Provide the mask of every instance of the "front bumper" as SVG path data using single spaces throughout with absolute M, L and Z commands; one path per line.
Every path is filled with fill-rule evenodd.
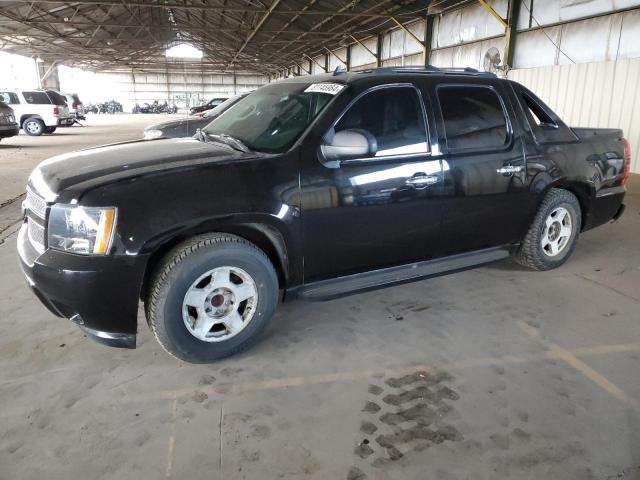
M 21 227 L 18 237 L 18 251 L 23 272 L 31 289 L 45 307 L 55 315 L 69 319 L 75 323 L 91 338 L 105 345 L 124 348 L 136 348 L 137 317 L 140 289 L 145 268 L 137 256 L 106 256 L 102 257 L 77 255 L 49 249 L 40 254 L 35 250 L 28 237 L 26 221 Z

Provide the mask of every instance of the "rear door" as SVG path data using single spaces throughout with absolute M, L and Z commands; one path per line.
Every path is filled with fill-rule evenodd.
M 377 152 L 369 158 L 345 159 L 338 163 L 322 161 L 318 154 L 318 142 L 303 154 L 303 165 L 301 177 L 301 203 L 304 239 L 304 262 L 305 282 L 324 279 L 423 260 L 436 254 L 440 221 L 439 197 L 442 187 L 441 160 L 433 158 L 426 117 L 427 107 L 421 93 L 414 84 L 405 82 L 372 87 L 359 94 L 336 119 L 326 134 L 333 134 L 345 130 L 358 130 L 374 137 L 377 142 Z
M 527 173 L 523 133 L 514 109 L 511 91 L 499 80 L 478 79 L 477 83 L 467 81 L 448 81 L 435 85 L 434 94 L 439 113 L 440 144 L 444 152 L 444 171 L 445 177 L 442 231 L 442 254 L 447 255 L 519 242 L 526 232 L 530 217 L 527 213 L 535 204 L 535 194 L 530 191 L 530 179 Z

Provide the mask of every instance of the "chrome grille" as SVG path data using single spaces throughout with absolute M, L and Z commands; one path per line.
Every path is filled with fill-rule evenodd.
M 46 215 L 46 202 L 41 197 L 34 193 L 29 189 L 27 189 L 26 199 L 25 204 L 26 208 L 34 214 L 43 219 L 45 219 Z
M 31 242 L 38 252 L 43 252 L 45 248 L 45 228 L 37 223 L 36 221 L 31 218 L 27 217 L 28 227 L 28 236 Z

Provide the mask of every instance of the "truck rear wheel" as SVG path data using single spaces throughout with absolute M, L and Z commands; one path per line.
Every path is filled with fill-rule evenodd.
M 157 339 L 166 351 L 179 359 L 194 363 L 208 363 L 244 350 L 257 341 L 273 315 L 278 300 L 278 281 L 274 267 L 265 253 L 249 242 L 237 236 L 225 234 L 210 234 L 196 237 L 179 245 L 168 253 L 155 272 L 146 304 L 147 320 Z
M 42 135 L 45 131 L 45 126 L 44 122 L 40 119 L 35 117 L 31 117 L 26 119 L 23 123 L 22 127 L 25 132 L 26 133 L 31 136 L 38 136 Z
M 57 127 L 53 126 L 55 127 L 45 127 L 44 133 L 48 134 L 52 134 L 56 131 Z
M 537 270 L 547 270 L 559 267 L 567 260 L 573 251 L 581 228 L 581 209 L 578 200 L 570 191 L 554 188 L 549 191 L 542 202 L 531 226 L 515 257 L 516 261 L 522 265 Z

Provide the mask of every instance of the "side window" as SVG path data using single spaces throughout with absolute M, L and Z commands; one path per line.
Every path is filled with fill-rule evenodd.
M 19 100 L 17 95 L 15 93 L 11 92 L 0 92 L 0 100 L 1 100 L 5 103 L 11 105 L 19 104 Z
M 377 143 L 376 157 L 425 153 L 429 151 L 428 146 L 425 121 L 420 97 L 417 91 L 412 87 L 388 87 L 375 90 L 366 94 L 354 103 L 335 126 L 335 133 L 349 129 L 357 129 L 364 130 L 374 136 Z
M 437 89 L 437 94 L 443 118 L 447 145 L 449 149 L 482 149 L 499 148 L 505 145 L 509 139 L 506 116 L 501 102 L 497 94 L 493 89 L 486 87 L 450 86 L 442 86 Z
M 29 91 L 24 91 L 23 94 L 25 99 L 27 103 L 32 104 L 50 104 L 52 103 L 48 96 L 45 92 Z
M 556 122 L 552 118 L 529 94 L 523 92 L 522 97 L 524 104 L 527 108 L 530 115 L 529 122 L 533 122 L 532 127 L 538 126 L 545 126 L 553 128 L 557 128 L 558 126 Z
M 537 142 L 554 142 L 573 141 L 576 139 L 572 132 L 559 118 L 555 113 L 536 96 L 524 87 L 517 85 L 515 90 L 522 106 L 527 120 Z

